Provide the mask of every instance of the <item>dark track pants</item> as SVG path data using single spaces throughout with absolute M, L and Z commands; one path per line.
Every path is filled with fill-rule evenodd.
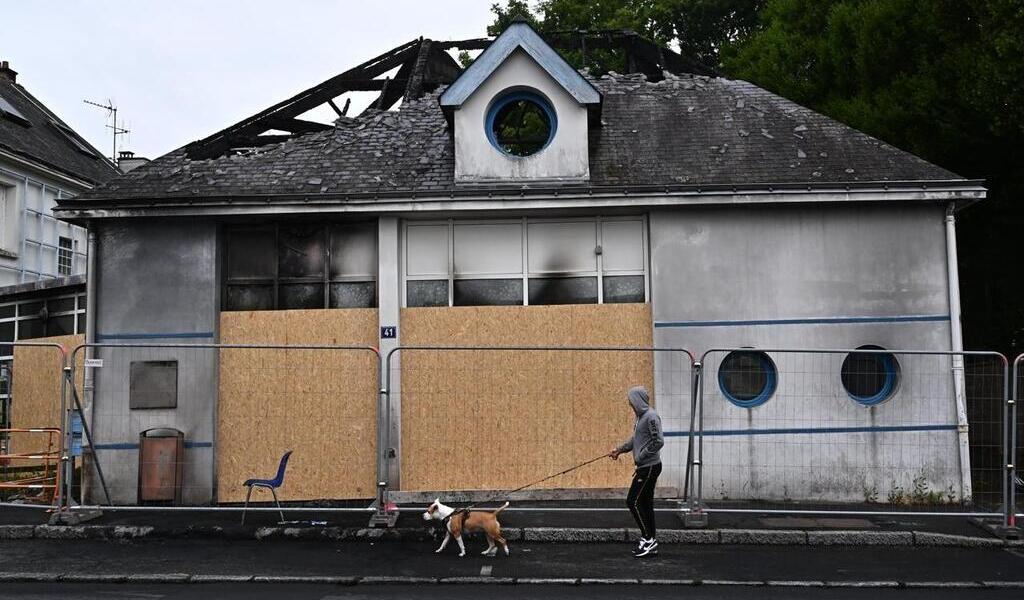
M 627 497 L 627 506 L 641 531 L 642 537 L 649 539 L 654 538 L 656 533 L 655 516 L 653 504 L 655 487 L 663 466 L 659 463 L 648 467 L 636 468 Z

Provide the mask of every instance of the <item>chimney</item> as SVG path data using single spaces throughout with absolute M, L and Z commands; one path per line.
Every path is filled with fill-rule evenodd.
M 12 83 L 16 83 L 17 72 L 10 68 L 8 61 L 0 61 L 0 79 L 4 79 L 8 80 Z
M 149 162 L 149 159 L 142 157 L 136 157 L 132 151 L 119 151 L 119 157 L 117 163 L 117 165 L 123 173 L 126 173 Z

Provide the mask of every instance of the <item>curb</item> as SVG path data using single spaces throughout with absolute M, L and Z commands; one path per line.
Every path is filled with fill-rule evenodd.
M 320 527 L 262 527 L 247 530 L 240 527 L 219 527 L 166 529 L 149 526 L 102 526 L 0 525 L 0 540 L 121 540 L 156 539 L 222 539 L 356 541 L 437 541 L 438 532 L 429 528 L 403 528 L 387 529 Z M 1024 545 L 1021 541 L 1005 541 L 1001 539 L 916 531 L 887 532 L 846 530 L 830 531 L 731 529 L 692 530 L 669 529 L 660 531 L 659 542 L 666 544 L 686 544 L 818 546 L 920 546 L 974 548 L 1016 547 Z M 639 535 L 636 530 L 623 528 L 559 528 L 530 527 L 504 529 L 505 537 L 511 541 L 551 543 L 612 543 L 636 541 Z
M 581 586 L 586 585 L 672 585 L 684 587 L 707 586 L 732 587 L 825 588 L 904 588 L 927 589 L 1024 589 L 1024 581 L 845 581 L 797 580 L 736 580 L 548 578 L 427 577 L 377 576 L 358 577 L 352 576 L 296 576 L 163 573 L 139 574 L 125 573 L 96 574 L 92 573 L 69 573 L 61 574 L 30 572 L 0 573 L 0 583 L 131 583 L 170 584 L 251 583 L 281 584 L 286 583 L 320 584 L 344 586 L 361 585 L 537 585 Z

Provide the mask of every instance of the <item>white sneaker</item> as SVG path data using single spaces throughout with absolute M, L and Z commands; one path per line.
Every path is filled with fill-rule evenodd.
M 649 540 L 644 540 L 644 542 L 636 553 L 633 553 L 635 557 L 639 558 L 647 556 L 658 555 L 658 542 L 653 538 Z

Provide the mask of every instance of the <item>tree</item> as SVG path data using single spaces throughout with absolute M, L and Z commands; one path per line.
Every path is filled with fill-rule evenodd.
M 710 66 L 718 65 L 718 52 L 726 44 L 744 37 L 756 28 L 758 11 L 766 0 L 541 0 L 532 11 L 525 0 L 508 0 L 507 5 L 494 4 L 491 9 L 497 19 L 488 27 L 488 35 L 498 35 L 517 17 L 524 17 L 537 29 L 543 33 L 628 29 L 658 43 L 677 47 L 682 54 Z M 616 65 L 614 54 L 589 53 L 587 66 L 603 72 Z M 568 55 L 568 60 L 579 59 L 578 55 Z
M 1024 229 L 1024 165 L 1019 157 L 1024 147 L 1024 34 L 1024 3 L 1014 0 L 540 0 L 532 11 L 524 0 L 509 0 L 505 6 L 493 5 L 496 18 L 488 33 L 498 34 L 518 15 L 527 18 L 542 34 L 570 30 L 631 29 L 656 42 L 678 46 L 681 53 L 721 69 L 731 77 L 743 78 L 964 176 L 987 180 L 988 200 L 959 214 L 959 242 L 965 343 L 969 348 L 1024 352 L 1024 277 L 1013 260 L 1019 255 L 1017 237 Z M 605 71 L 622 63 L 615 53 L 588 53 L 586 66 Z M 584 66 L 580 53 L 563 53 L 577 67 Z
M 1019 252 L 1015 239 L 1024 224 L 1024 169 L 1018 155 L 1024 144 L 1024 8 L 1019 0 L 771 0 L 761 14 L 762 29 L 722 50 L 723 67 L 729 75 L 752 82 L 965 176 L 986 179 L 990 198 L 960 214 L 959 241 L 965 341 L 968 347 L 1018 352 L 1024 348 L 1024 277 L 1005 261 Z

